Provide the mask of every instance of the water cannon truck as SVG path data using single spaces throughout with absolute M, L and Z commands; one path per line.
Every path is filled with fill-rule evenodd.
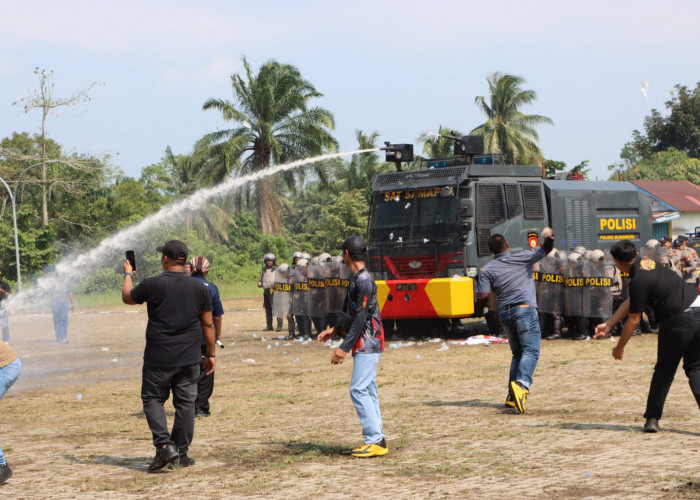
M 505 165 L 500 154 L 484 154 L 483 136 L 454 137 L 454 156 L 449 158 L 420 160 L 420 169 L 403 170 L 400 163 L 413 161 L 412 145 L 386 143 L 387 161 L 397 162 L 397 171 L 375 175 L 371 182 L 372 195 L 368 229 L 368 267 L 377 281 L 380 312 L 390 334 L 394 326 L 408 326 L 428 323 L 448 327 L 458 319 L 472 317 L 475 312 L 475 291 L 480 269 L 492 258 L 487 247 L 491 234 L 500 233 L 506 237 L 513 253 L 539 245 L 542 228 L 552 226 L 555 236 L 555 248 L 570 251 L 581 245 L 588 249 L 607 249 L 618 240 L 630 239 L 639 247 L 652 237 L 651 207 L 648 201 L 631 183 L 577 180 L 545 180 L 543 167 L 538 165 Z

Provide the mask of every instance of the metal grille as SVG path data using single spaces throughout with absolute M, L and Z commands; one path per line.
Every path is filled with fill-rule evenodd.
M 460 179 L 464 176 L 467 167 L 463 166 L 459 167 L 445 167 L 408 173 L 405 171 L 380 174 L 373 179 L 372 186 L 373 191 L 404 189 L 408 188 L 436 186 L 448 184 L 457 184 Z
M 409 245 L 386 245 L 368 248 L 368 269 L 374 273 L 386 273 L 387 279 L 402 279 L 448 277 L 448 267 L 463 267 L 463 254 L 458 244 L 452 245 L 443 245 L 428 244 L 418 245 L 413 244 Z
M 590 227 L 589 204 L 588 200 L 572 199 L 566 199 L 565 204 L 567 228 L 567 248 L 572 249 L 576 246 L 581 245 L 587 248 L 591 248 L 590 233 Z
M 520 201 L 519 191 L 517 184 L 504 184 L 506 198 L 507 210 L 507 215 L 509 219 L 517 215 L 521 212 L 522 208 Z
M 521 184 L 523 197 L 524 211 L 524 217 L 527 219 L 541 219 L 545 216 L 541 184 Z
M 488 243 L 490 238 L 490 229 L 477 229 L 477 251 L 479 256 L 488 255 L 489 253 Z
M 506 209 L 501 184 L 495 184 L 479 183 L 477 186 L 477 197 L 476 201 L 477 211 L 477 228 L 483 228 L 485 227 L 490 228 L 506 220 Z

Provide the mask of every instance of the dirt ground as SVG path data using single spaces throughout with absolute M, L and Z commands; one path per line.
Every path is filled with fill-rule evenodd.
M 195 467 L 146 474 L 146 467 L 155 453 L 140 402 L 140 371 L 146 318 L 143 306 L 77 311 L 70 316 L 69 345 L 54 343 L 50 313 L 11 317 L 11 344 L 20 352 L 24 373 L 0 403 L 0 442 L 15 474 L 0 490 L 0 497 L 18 499 L 116 498 L 347 498 L 361 496 L 396 498 L 698 498 L 700 494 L 700 414 L 681 370 L 671 390 L 659 434 L 641 433 L 647 390 L 655 358 L 656 335 L 634 336 L 621 363 L 611 358 L 612 341 L 544 341 L 535 382 L 523 416 L 503 407 L 510 354 L 508 345 L 468 346 L 439 341 L 389 341 L 378 370 L 379 396 L 390 454 L 366 460 L 349 457 L 348 450 L 362 443 L 361 430 L 348 393 L 352 361 L 332 367 L 329 346 L 263 338 L 261 300 L 225 301 L 224 336 L 226 348 L 219 351 L 211 418 L 198 419 L 190 454 L 196 461 Z

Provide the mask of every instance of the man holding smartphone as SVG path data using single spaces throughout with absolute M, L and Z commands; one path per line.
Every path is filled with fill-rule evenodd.
M 128 259 L 123 263 L 124 276 L 122 299 L 125 304 L 147 304 L 148 319 L 142 376 L 141 396 L 145 415 L 153 437 L 156 454 L 147 471 L 152 472 L 179 460 L 179 467 L 193 466 L 194 462 L 187 454 L 194 432 L 194 416 L 201 357 L 200 343 L 203 335 L 206 343 L 206 357 L 203 367 L 208 376 L 215 370 L 215 343 L 211 297 L 203 283 L 192 278 L 184 272 L 189 248 L 182 241 L 172 240 L 155 250 L 162 253 L 161 261 L 163 273 L 158 276 L 145 279 L 137 286 L 133 286 L 133 268 Z M 175 416 L 172 432 L 168 432 L 164 403 L 169 397 L 172 389 Z

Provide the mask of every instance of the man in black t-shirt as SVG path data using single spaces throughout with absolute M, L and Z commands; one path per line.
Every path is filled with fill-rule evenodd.
M 657 361 L 651 381 L 645 414 L 646 422 L 644 428 L 645 432 L 658 432 L 664 404 L 681 358 L 693 394 L 700 408 L 700 301 L 696 284 L 686 283 L 673 271 L 648 258 L 640 258 L 633 243 L 628 240 L 621 240 L 612 246 L 610 252 L 621 272 L 630 273 L 629 296 L 608 320 L 596 327 L 596 337 L 604 337 L 623 317 L 628 316 L 619 340 L 612 353 L 615 359 L 620 360 L 624 357 L 624 348 L 640 322 L 642 313 L 647 306 L 653 310 L 659 325 Z
M 201 357 L 200 343 L 203 335 L 207 346 L 203 368 L 207 375 L 213 373 L 215 366 L 215 338 L 212 314 L 211 296 L 202 282 L 191 278 L 185 270 L 188 248 L 182 241 L 172 240 L 155 250 L 162 252 L 161 264 L 164 271 L 160 276 L 145 279 L 135 288 L 132 283 L 133 269 L 128 260 L 124 263 L 124 282 L 122 290 L 122 301 L 127 304 L 147 304 L 148 319 L 142 376 L 141 396 L 144 410 L 157 452 L 147 471 L 152 472 L 178 460 L 181 467 L 193 465 L 195 461 L 186 455 L 194 433 L 194 416 Z M 172 432 L 168 432 L 164 403 L 169 397 L 172 389 L 175 416 Z

